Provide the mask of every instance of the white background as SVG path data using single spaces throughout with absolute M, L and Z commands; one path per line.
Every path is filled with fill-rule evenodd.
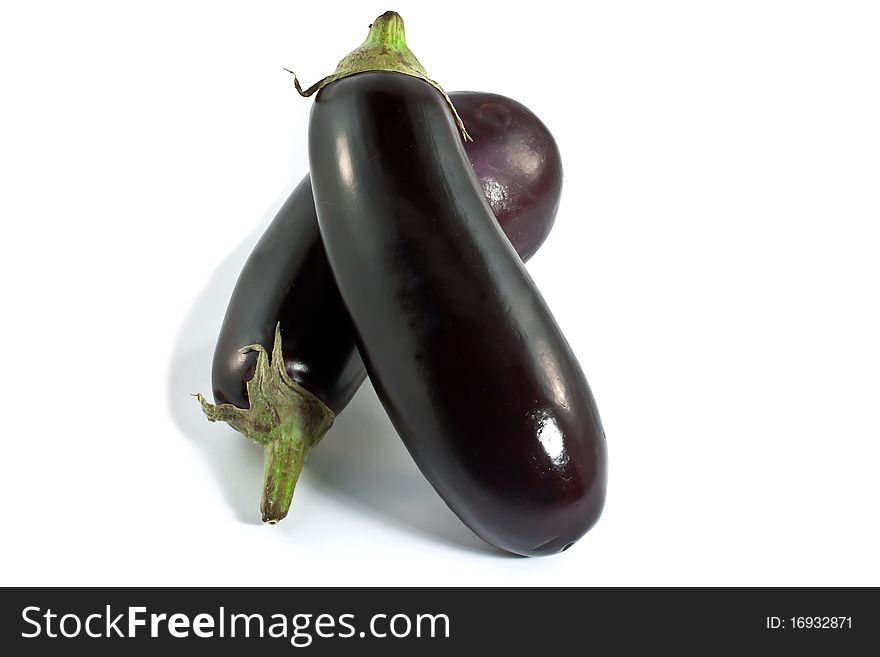
M 771 585 L 880 585 L 880 294 L 880 11 L 873 2 L 413 2 L 151 2 L 4 3 L 0 18 L 0 196 L 3 321 L 0 584 L 35 584 Z M 308 461 L 289 518 L 277 528 L 259 524 L 261 450 L 225 426 L 206 423 L 190 393 L 208 390 L 212 348 L 236 275 L 260 233 L 307 169 L 306 134 L 310 102 L 296 96 L 286 65 L 311 84 L 363 39 L 371 19 L 390 7 L 405 16 L 410 44 L 430 73 L 450 90 L 487 90 L 512 96 L 530 106 L 556 134 L 567 178 L 555 230 L 529 268 L 583 364 L 606 424 L 610 459 L 609 497 L 602 521 L 570 551 L 551 558 L 527 559 L 502 556 L 463 528 L 414 467 L 367 384 Z

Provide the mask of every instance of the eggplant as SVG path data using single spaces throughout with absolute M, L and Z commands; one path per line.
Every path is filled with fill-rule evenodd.
M 228 305 L 214 353 L 212 368 L 214 405 L 199 397 L 208 419 L 223 420 L 266 447 L 266 478 L 261 506 L 263 521 L 275 524 L 287 514 L 294 487 L 308 448 L 317 442 L 353 396 L 367 374 L 356 348 L 354 329 L 338 292 L 320 237 L 309 175 L 290 195 L 260 239 L 241 272 Z M 553 226 L 561 192 L 562 170 L 558 147 L 545 125 L 528 108 L 505 96 L 479 92 L 459 92 L 452 95 L 476 140 L 467 144 L 469 157 L 501 226 L 524 259 L 533 255 Z M 274 397 L 262 391 L 257 409 L 252 409 L 247 386 L 253 385 L 259 390 L 265 379 L 275 388 Z M 285 368 L 272 369 L 267 353 L 278 331 L 279 342 L 273 358 Z M 258 361 L 264 357 L 263 375 L 253 383 Z M 292 441 L 281 434 L 295 432 L 301 437 Z
M 335 75 L 319 83 L 309 125 L 310 171 L 321 234 L 333 274 L 356 331 L 358 347 L 378 397 L 417 465 L 454 513 L 481 538 L 504 550 L 526 556 L 551 554 L 567 549 L 594 525 L 602 511 L 606 488 L 606 439 L 594 398 L 577 360 L 536 286 L 496 221 L 462 144 L 464 133 L 449 101 L 406 47 L 401 17 L 390 11 L 375 21 L 365 44 L 341 62 Z M 390 58 L 395 67 L 382 70 Z

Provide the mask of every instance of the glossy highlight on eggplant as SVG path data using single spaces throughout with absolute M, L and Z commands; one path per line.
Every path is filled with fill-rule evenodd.
M 417 465 L 453 511 L 480 537 L 505 550 L 523 555 L 545 555 L 565 550 L 596 523 L 606 498 L 606 449 L 604 433 L 594 399 L 580 366 L 540 294 L 496 222 L 480 182 L 469 165 L 461 134 L 442 94 L 421 79 L 396 72 L 363 72 L 330 82 L 319 91 L 311 112 L 309 135 L 310 168 L 321 234 L 337 284 L 356 330 L 359 350 L 383 405 Z M 399 21 L 399 16 L 390 12 L 377 20 Z M 395 29 L 402 45 L 402 21 Z

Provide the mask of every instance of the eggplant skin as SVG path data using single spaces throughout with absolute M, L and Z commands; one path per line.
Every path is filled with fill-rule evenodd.
M 291 194 L 257 244 L 242 271 L 228 305 L 213 357 L 212 383 L 215 402 L 249 408 L 245 383 L 255 375 L 256 353 L 239 353 L 242 347 L 255 343 L 271 348 L 276 324 L 281 324 L 286 369 L 291 378 L 321 400 L 336 414 L 343 410 L 367 375 L 356 347 L 354 330 L 337 288 L 321 242 L 310 181 L 307 175 Z M 451 96 L 476 141 L 469 143 L 467 151 L 496 216 L 518 253 L 527 260 L 548 235 L 555 218 L 561 192 L 562 170 L 558 148 L 549 130 L 528 108 L 507 97 L 483 92 L 454 92 Z
M 441 94 L 422 80 L 396 73 L 361 73 L 335 81 L 318 92 L 311 114 L 309 133 L 310 171 L 321 233 L 335 279 L 355 327 L 359 349 L 369 375 L 388 414 L 419 468 L 458 517 L 489 544 L 522 555 L 547 555 L 566 549 L 595 524 L 604 505 L 607 469 L 605 436 L 593 396 L 580 366 L 540 294 L 498 224 L 468 160 L 455 124 Z

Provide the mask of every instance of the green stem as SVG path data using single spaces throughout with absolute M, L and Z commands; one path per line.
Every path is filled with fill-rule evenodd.
M 281 436 L 264 447 L 264 482 L 261 503 L 262 521 L 271 524 L 276 524 L 287 515 L 292 499 L 295 486 L 303 467 L 308 450 L 308 440 L 297 434 L 295 428 L 281 427 Z
M 297 481 L 310 448 L 319 442 L 332 425 L 335 414 L 316 397 L 301 387 L 289 377 L 284 364 L 280 324 L 275 330 L 275 339 L 271 359 L 262 345 L 252 345 L 242 348 L 243 353 L 254 350 L 259 353 L 254 377 L 246 383 L 250 408 L 242 409 L 230 404 L 211 404 L 200 394 L 196 395 L 209 421 L 223 421 L 255 442 L 264 446 L 264 482 L 261 509 L 264 523 L 275 524 L 287 515 Z
M 402 17 L 394 11 L 388 11 L 374 21 L 370 26 L 370 30 L 363 46 L 374 45 L 384 46 L 390 49 L 400 51 L 404 51 L 408 50 L 406 43 L 404 25 Z
M 439 91 L 447 102 L 464 140 L 472 141 L 451 100 L 439 83 L 429 78 L 425 69 L 406 44 L 403 19 L 395 12 L 389 11 L 376 19 L 371 25 L 366 41 L 340 61 L 334 73 L 324 78 L 304 91 L 293 71 L 287 70 L 294 75 L 294 83 L 297 90 L 302 96 L 308 97 L 334 81 L 362 72 L 377 71 L 398 72 L 423 80 Z

